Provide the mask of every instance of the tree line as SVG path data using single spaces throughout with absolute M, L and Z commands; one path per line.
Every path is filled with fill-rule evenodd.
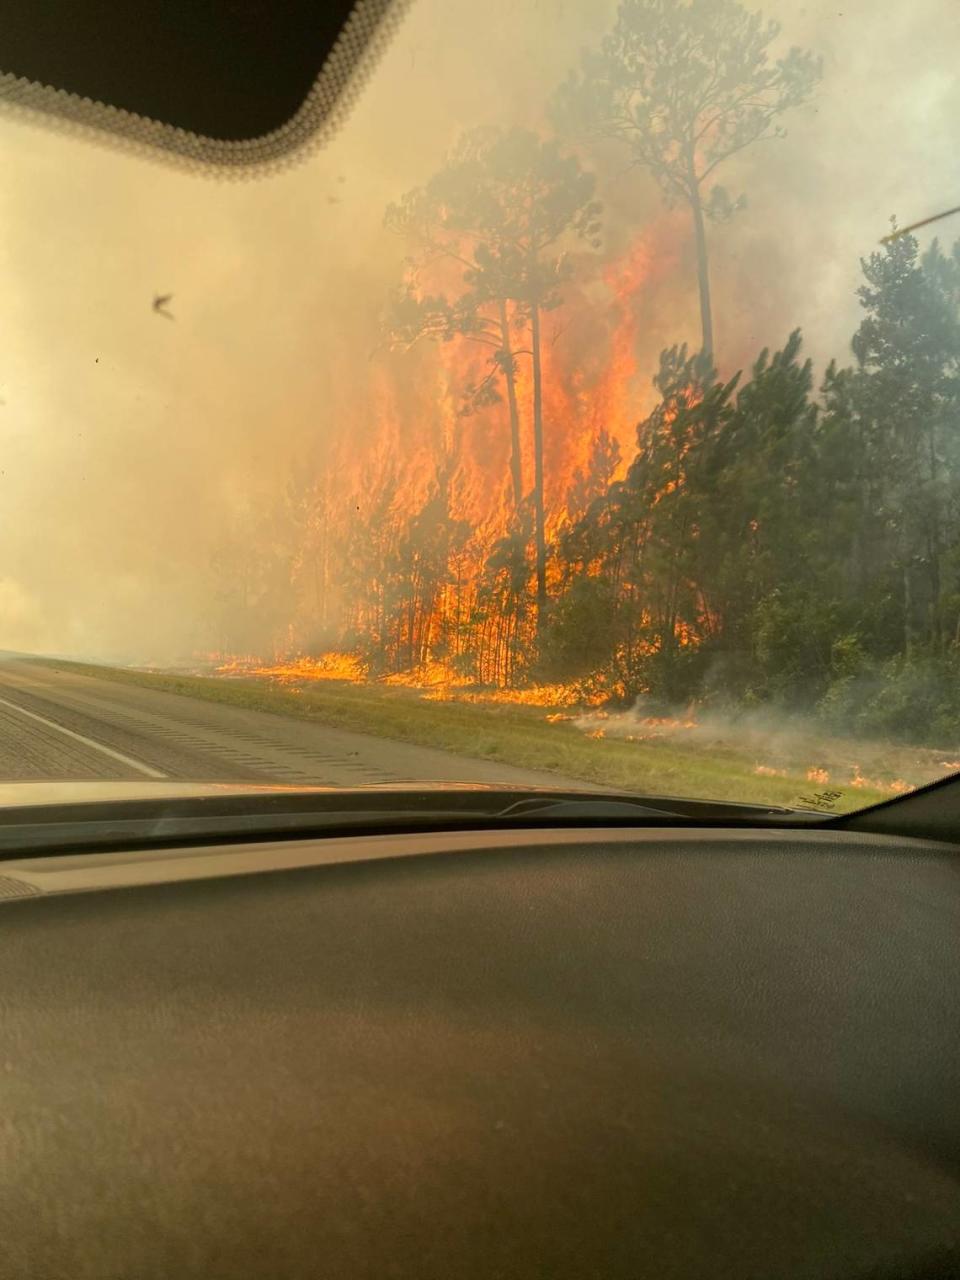
M 638 450 L 623 480 L 611 484 L 563 538 L 557 552 L 564 574 L 540 657 L 541 668 L 564 678 L 584 678 L 632 696 L 649 691 L 672 703 L 692 700 L 816 709 L 834 728 L 950 741 L 960 728 L 960 281 L 960 240 L 947 255 L 935 244 L 922 256 L 915 238 L 906 235 L 863 260 L 862 318 L 852 341 L 853 364 L 831 363 L 818 389 L 797 330 L 778 351 L 762 350 L 750 370 L 723 381 L 704 357 L 679 346 L 663 352 L 656 380 L 660 401 L 638 428 Z

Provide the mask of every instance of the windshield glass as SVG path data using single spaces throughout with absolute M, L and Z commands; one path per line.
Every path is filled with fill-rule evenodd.
M 6 171 L 2 200 L 0 543 L 0 780 L 384 784 L 415 780 L 590 786 L 841 811 L 890 798 L 960 767 L 960 215 L 884 240 L 891 232 L 960 203 L 956 166 L 958 14 L 950 0 L 894 5 L 732 0 L 516 0 L 490 17 L 465 0 L 416 0 L 334 141 L 291 167 L 244 181 L 226 182 L 29 121 L 0 116 Z

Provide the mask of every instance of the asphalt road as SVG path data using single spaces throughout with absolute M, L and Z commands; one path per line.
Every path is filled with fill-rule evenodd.
M 458 756 L 445 751 L 334 729 L 266 712 L 246 710 L 167 692 L 113 682 L 20 659 L 0 658 L 0 782 L 66 780 L 147 780 L 279 783 L 298 785 L 350 786 L 418 781 L 450 781 L 549 786 L 577 785 L 552 773 L 531 771 Z

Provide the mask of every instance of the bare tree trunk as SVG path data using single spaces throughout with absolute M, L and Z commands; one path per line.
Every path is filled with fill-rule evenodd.
M 691 164 L 690 177 L 690 201 L 693 217 L 697 255 L 697 264 L 702 336 L 702 353 L 712 361 L 714 353 L 714 341 L 710 289 L 708 256 L 704 213 L 698 184 Z
M 939 467 L 934 429 L 932 423 L 927 430 L 928 457 L 930 474 L 930 495 L 927 520 L 927 560 L 929 572 L 931 594 L 930 617 L 930 635 L 937 652 L 944 650 L 942 607 L 942 588 L 941 569 L 942 547 L 939 494 Z
M 942 593 L 940 566 L 940 546 L 938 514 L 934 506 L 927 530 L 927 557 L 928 575 L 931 599 L 928 608 L 928 631 L 930 640 L 938 653 L 944 649 L 941 605 Z
M 489 654 L 490 642 L 490 616 L 488 611 L 481 626 L 481 638 L 479 660 L 479 672 L 480 682 L 484 684 L 490 683 L 488 678 L 490 662 Z
M 321 497 L 322 511 L 319 529 L 319 544 L 315 549 L 313 560 L 314 583 L 318 617 L 321 632 L 325 632 L 327 623 L 329 571 L 328 563 L 329 499 L 327 482 L 325 478 Z
M 912 657 L 914 648 L 913 609 L 913 598 L 909 562 L 905 554 L 902 569 L 904 622 L 904 654 L 908 660 Z
M 533 395 L 535 528 L 538 628 L 543 625 L 547 603 L 546 584 L 546 552 L 545 529 L 543 444 L 541 343 L 539 305 L 534 301 L 531 306 L 531 326 L 533 373 Z
M 504 683 L 505 687 L 512 687 L 513 683 L 514 659 L 514 641 L 516 625 L 516 613 L 511 611 L 507 615 L 506 624 Z
M 516 386 L 515 362 L 510 343 L 509 324 L 506 299 L 499 299 L 499 318 L 501 334 L 503 369 L 507 392 L 511 438 L 510 467 L 515 508 L 519 510 L 523 498 L 520 430 Z
M 494 681 L 497 687 L 502 687 L 504 683 L 504 616 L 502 607 L 497 614 L 497 622 L 494 643 Z
M 462 563 L 458 555 L 456 567 L 456 584 L 454 626 L 454 643 L 453 648 L 455 656 L 459 657 L 461 653 L 461 622 L 462 600 Z

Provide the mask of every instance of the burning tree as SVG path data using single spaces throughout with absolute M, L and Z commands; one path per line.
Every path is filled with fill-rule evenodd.
M 383 322 L 390 344 L 408 349 L 422 339 L 447 342 L 459 339 L 490 349 L 487 373 L 479 382 L 461 389 L 464 393 L 463 413 L 489 404 L 497 399 L 496 381 L 501 375 L 506 386 L 511 444 L 510 459 L 512 494 L 516 513 L 523 503 L 522 452 L 516 381 L 516 357 L 507 298 L 481 296 L 475 285 L 476 253 L 482 249 L 478 231 L 453 214 L 449 202 L 451 185 L 456 188 L 460 168 L 472 154 L 472 139 L 468 136 L 452 155 L 446 166 L 423 187 L 415 188 L 386 210 L 385 225 L 412 243 L 414 253 L 407 263 L 403 281 L 391 296 Z M 431 285 L 439 292 L 424 292 Z
M 809 400 L 813 377 L 809 361 L 800 362 L 800 333 L 794 332 L 781 352 L 761 352 L 745 385 L 739 388 L 739 375 L 721 384 L 701 353 L 691 356 L 684 346 L 664 350 L 654 382 L 661 400 L 637 427 L 638 450 L 624 479 L 611 484 L 564 535 L 559 552 L 570 574 L 552 620 L 546 648 L 553 655 L 575 655 L 589 610 L 614 609 L 601 668 L 609 685 L 630 694 L 650 691 L 679 701 L 702 689 L 706 673 L 729 690 L 738 679 L 758 693 L 766 675 L 761 652 L 771 619 L 786 608 L 807 619 L 810 643 L 793 642 L 793 653 L 816 666 L 820 635 L 814 602 L 828 566 L 836 560 L 836 527 L 823 522 L 824 492 L 817 457 L 817 407 Z M 783 675 L 792 671 L 782 658 L 774 664 Z M 595 661 L 602 647 L 598 641 L 589 650 Z
M 599 246 L 601 207 L 594 198 L 594 179 L 573 156 L 565 155 L 554 140 L 545 140 L 528 130 L 483 128 L 465 135 L 447 163 L 425 187 L 410 193 L 388 212 L 388 224 L 414 238 L 420 247 L 416 270 L 391 312 L 391 332 L 409 341 L 423 335 L 469 338 L 492 346 L 493 374 L 502 373 L 507 387 L 512 441 L 511 462 L 514 498 L 519 510 L 522 489 L 520 431 L 516 361 L 519 354 L 531 357 L 531 413 L 533 432 L 533 501 L 538 618 L 543 618 L 547 599 L 544 479 L 543 371 L 541 321 L 543 312 L 557 306 L 572 269 L 564 245 L 577 239 Z M 439 264 L 448 277 L 451 263 L 459 267 L 456 296 L 422 294 L 424 273 Z M 521 330 L 528 335 L 529 347 L 516 350 L 512 335 Z
M 762 139 L 784 136 L 779 117 L 808 99 L 820 76 L 820 61 L 810 53 L 794 47 L 774 62 L 767 51 L 780 35 L 779 24 L 747 11 L 738 0 L 622 0 L 614 27 L 596 51 L 584 52 L 580 73 L 572 73 L 557 97 L 557 118 L 623 142 L 637 164 L 651 171 L 669 203 L 685 202 L 691 211 L 696 242 L 703 353 L 712 360 L 714 342 L 705 220 L 726 220 L 740 203 L 713 181 L 716 170 L 729 158 Z

